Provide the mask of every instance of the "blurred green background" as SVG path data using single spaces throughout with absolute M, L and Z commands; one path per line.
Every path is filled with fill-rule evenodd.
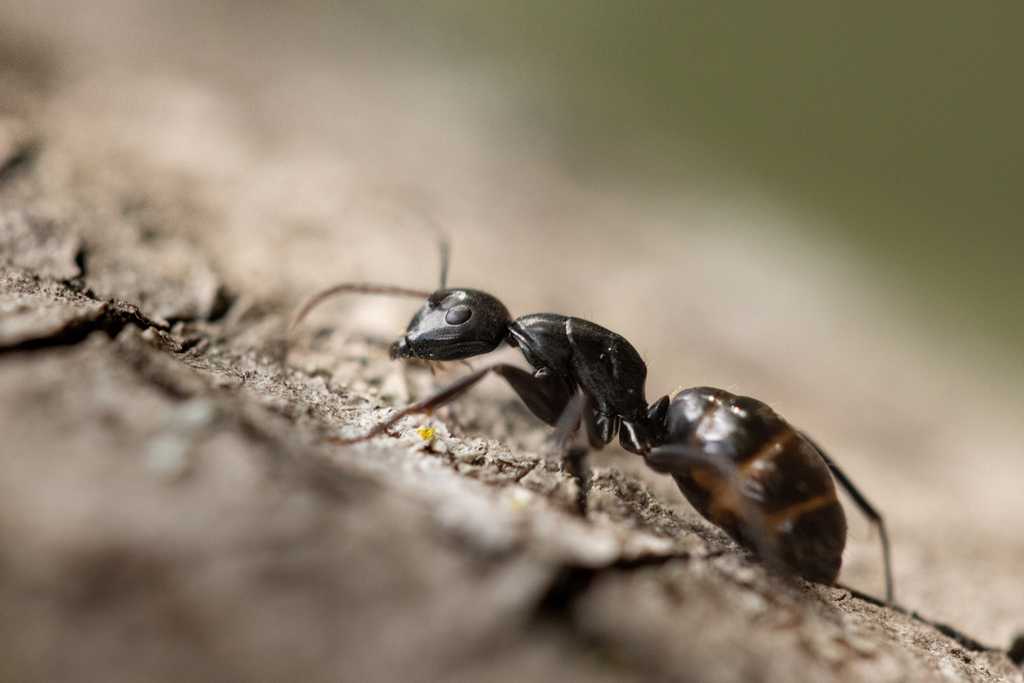
M 463 0 L 395 0 L 395 13 L 428 39 L 465 57 L 486 61 L 521 82 L 539 84 L 536 111 L 554 131 L 563 153 L 582 173 L 626 175 L 645 186 L 669 190 L 681 180 L 693 182 L 694 158 L 717 160 L 722 178 L 740 178 L 814 218 L 807 223 L 863 254 L 882 279 L 905 284 L 925 320 L 939 331 L 950 326 L 979 330 L 1021 360 L 1024 352 L 1017 340 L 1024 331 L 1024 273 L 1019 266 L 1024 240 L 1024 3 L 906 2 L 819 3 L 802 0 L 780 3 L 677 2 L 594 0 L 520 0 L 512 3 Z

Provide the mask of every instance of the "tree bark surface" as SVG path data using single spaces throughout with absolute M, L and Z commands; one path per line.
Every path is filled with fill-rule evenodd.
M 371 10 L 310 5 L 293 15 L 271 5 L 254 14 L 231 2 L 47 2 L 9 2 L 0 19 L 0 681 L 1019 681 L 1022 675 L 1005 650 L 1024 625 L 1024 532 L 1013 492 L 1020 483 L 1019 385 L 1001 380 L 901 327 L 897 310 L 868 310 L 885 295 L 860 288 L 855 267 L 786 236 L 770 240 L 747 231 L 742 220 L 577 178 L 542 149 L 503 93 L 479 72 L 440 60 L 427 63 Z M 429 290 L 437 280 L 435 221 L 454 237 L 453 284 L 496 290 L 516 314 L 546 309 L 586 316 L 623 334 L 652 356 L 649 399 L 682 385 L 739 383 L 826 443 L 891 522 L 900 611 L 861 598 L 882 593 L 877 545 L 848 505 L 854 535 L 838 588 L 774 576 L 688 507 L 672 484 L 619 450 L 596 455 L 587 516 L 575 512 L 576 482 L 545 455 L 547 433 L 497 380 L 432 416 L 408 419 L 386 436 L 353 446 L 333 445 L 330 437 L 358 435 L 466 369 L 390 362 L 386 346 L 417 304 L 372 298 L 338 301 L 290 332 L 287 317 L 302 297 L 339 280 L 373 280 Z M 976 387 L 1003 399 L 999 409 L 963 408 L 963 393 Z M 641 225 L 642 235 L 616 231 L 621 224 Z

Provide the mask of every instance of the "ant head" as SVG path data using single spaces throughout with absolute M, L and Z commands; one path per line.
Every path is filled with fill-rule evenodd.
M 511 317 L 506 307 L 494 296 L 472 289 L 442 289 L 431 294 L 425 305 L 412 317 L 404 336 L 390 346 L 391 358 L 417 358 L 440 361 L 460 360 L 491 352 L 508 336 L 508 327 Z

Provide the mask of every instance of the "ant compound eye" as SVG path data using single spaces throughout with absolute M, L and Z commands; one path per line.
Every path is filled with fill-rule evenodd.
M 468 306 L 462 305 L 457 305 L 448 310 L 445 317 L 446 324 L 455 325 L 460 325 L 469 320 L 472 315 L 472 311 Z

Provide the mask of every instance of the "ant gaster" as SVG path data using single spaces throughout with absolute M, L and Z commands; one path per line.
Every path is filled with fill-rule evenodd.
M 401 410 L 359 438 L 334 440 L 346 445 L 378 436 L 409 415 L 429 413 L 455 399 L 491 372 L 505 379 L 535 417 L 552 426 L 563 445 L 582 421 L 590 447 L 600 449 L 617 436 L 624 449 L 642 456 L 653 470 L 671 475 L 684 495 L 698 512 L 760 558 L 770 569 L 831 585 L 840 571 L 847 526 L 833 476 L 879 531 L 885 567 L 887 602 L 894 601 L 887 532 L 881 516 L 825 452 L 763 402 L 710 387 L 691 388 L 648 404 L 645 397 L 646 364 L 624 337 L 583 319 L 548 313 L 532 314 L 514 319 L 496 297 L 478 290 L 446 287 L 447 245 L 443 244 L 441 288 L 432 293 L 389 286 L 353 283 L 338 285 L 316 295 L 297 312 L 293 326 L 324 299 L 344 292 L 421 297 L 427 301 L 413 316 L 404 335 L 389 348 L 391 358 L 416 358 L 431 361 L 456 361 L 491 352 L 504 342 L 520 350 L 533 372 L 503 362 L 474 371 L 424 399 Z

